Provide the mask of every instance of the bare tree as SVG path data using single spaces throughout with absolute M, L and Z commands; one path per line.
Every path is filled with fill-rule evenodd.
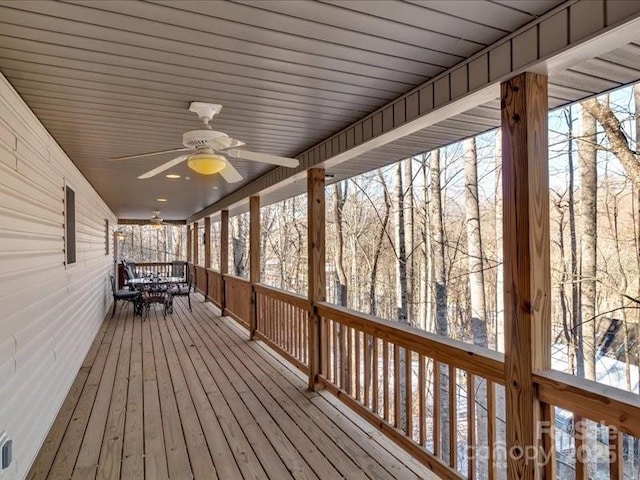
M 609 106 L 600 102 L 597 98 L 592 98 L 581 103 L 582 108 L 588 112 L 603 128 L 605 134 L 609 142 L 611 150 L 620 161 L 629 177 L 636 187 L 640 189 L 640 160 L 638 157 L 638 153 L 630 148 L 629 141 L 620 121 Z M 638 86 L 634 86 L 634 98 L 638 101 Z
M 391 201 L 384 177 L 381 170 L 378 170 L 378 177 L 383 188 L 384 202 L 385 208 L 379 232 L 376 238 L 376 242 L 374 247 L 372 267 L 370 271 L 369 298 L 369 303 L 370 313 L 377 316 L 377 310 L 376 291 L 378 268 L 380 263 L 382 246 L 385 238 L 391 209 Z
M 404 191 L 402 169 L 402 162 L 398 162 L 394 169 L 394 176 L 395 190 L 394 194 L 395 204 L 395 231 L 396 265 L 396 303 L 397 321 L 402 324 L 408 324 L 407 311 L 407 268 L 405 220 Z M 399 428 L 404 428 L 407 421 L 406 411 L 407 407 L 406 403 L 407 399 L 406 392 L 406 349 L 400 349 L 399 368 L 400 375 L 399 382 L 399 410 L 395 414 L 396 423 Z
M 405 243 L 407 290 L 407 315 L 408 323 L 413 324 L 415 319 L 414 296 L 415 281 L 414 276 L 415 265 L 414 252 L 415 247 L 414 216 L 413 172 L 413 162 L 412 158 L 408 158 L 403 163 L 404 215 Z
M 584 372 L 584 352 L 581 348 L 577 348 L 577 345 L 581 345 L 582 339 L 582 331 L 580 323 L 580 293 L 578 253 L 576 223 L 575 202 L 575 180 L 574 157 L 573 142 L 574 138 L 573 131 L 573 113 L 570 105 L 565 112 L 565 119 L 568 130 L 568 148 L 567 153 L 568 167 L 568 201 L 570 249 L 570 271 L 571 293 L 571 334 L 568 340 L 569 344 L 569 353 L 570 359 L 575 359 L 575 367 L 573 361 L 569 363 L 571 369 L 576 369 L 581 372 Z
M 474 137 L 464 140 L 465 174 L 465 190 L 467 243 L 471 321 L 472 336 L 474 344 L 484 347 L 488 347 L 486 312 L 485 285 L 482 238 L 480 220 L 480 213 L 478 193 L 478 176 L 476 142 Z M 486 400 L 486 382 L 480 378 L 475 378 L 476 398 L 480 406 L 477 410 L 476 423 L 479 444 L 484 444 L 486 440 L 487 423 Z M 481 479 L 486 473 L 485 462 L 478 461 L 478 474 Z
M 334 251 L 334 263 L 337 276 L 336 295 L 337 304 L 343 306 L 347 306 L 347 298 L 348 290 L 347 277 L 344 265 L 344 245 L 343 212 L 348 193 L 348 186 L 346 182 L 338 182 L 333 186 L 334 198 L 334 220 L 336 227 L 336 235 L 337 245 Z
M 441 178 L 440 171 L 440 150 L 433 150 L 431 154 L 430 164 L 431 180 L 431 200 L 430 229 L 432 233 L 432 255 L 434 267 L 434 272 L 436 307 L 435 324 L 437 333 L 444 336 L 448 336 L 447 309 L 447 278 L 445 264 L 445 241 L 443 219 Z M 448 460 L 449 444 L 449 415 L 448 402 L 449 394 L 455 394 L 448 391 L 448 370 L 445 365 L 441 365 L 440 378 L 440 385 L 441 393 L 440 398 L 441 449 L 444 458 Z
M 596 139 L 596 121 L 586 108 L 582 108 L 580 118 L 580 138 L 578 144 L 578 149 L 580 169 L 580 204 L 582 224 L 581 239 L 581 313 L 582 349 L 584 353 L 584 372 L 578 371 L 578 374 L 592 380 L 596 378 L 595 347 L 596 288 L 597 246 L 597 162 Z

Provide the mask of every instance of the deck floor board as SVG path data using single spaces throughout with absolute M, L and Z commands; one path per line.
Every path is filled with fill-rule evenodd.
M 248 342 L 248 332 L 231 319 L 220 316 L 218 308 L 202 301 L 201 295 L 192 295 L 193 313 L 188 310 L 185 299 L 177 299 L 174 314 L 164 317 L 158 308 L 146 318 L 134 317 L 130 308 L 121 309 L 117 317 L 105 320 L 30 472 L 28 479 L 39 480 L 79 478 L 130 479 L 299 479 L 436 479 L 434 475 L 383 436 L 374 434 L 359 418 L 325 392 L 309 392 L 301 372 L 261 342 Z

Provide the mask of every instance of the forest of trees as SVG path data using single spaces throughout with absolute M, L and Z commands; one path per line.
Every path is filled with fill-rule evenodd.
M 340 305 L 498 351 L 504 351 L 503 334 L 501 137 L 498 129 L 335 184 L 327 187 L 327 300 Z M 549 112 L 551 238 L 553 351 L 553 368 L 640 394 L 637 344 L 640 307 L 640 159 L 635 142 L 640 136 L 640 86 L 633 86 Z M 264 281 L 276 287 L 305 294 L 306 238 L 305 199 L 302 195 L 262 209 Z M 558 469 L 572 468 L 572 425 L 568 413 L 558 411 Z M 626 471 L 638 473 L 638 442 L 625 438 Z M 592 479 L 607 469 L 606 452 L 591 455 L 588 466 Z M 586 430 L 592 443 L 607 442 L 592 422 Z M 486 398 L 484 382 L 476 382 L 476 398 Z M 485 420 L 480 407 L 477 422 L 479 433 Z
M 186 248 L 186 232 L 183 226 L 166 224 L 157 229 L 150 225 L 119 225 L 120 238 L 116 237 L 118 257 L 131 262 L 170 262 L 176 260 L 184 260 Z

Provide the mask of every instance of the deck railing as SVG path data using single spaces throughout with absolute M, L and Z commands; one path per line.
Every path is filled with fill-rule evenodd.
M 280 290 L 260 284 L 255 286 L 256 302 L 257 308 L 256 317 L 256 337 L 264 341 L 303 371 L 308 373 L 308 328 L 309 302 L 305 297 Z
M 495 384 L 503 384 L 503 355 L 461 342 L 444 338 L 416 329 L 325 303 L 317 305 L 325 340 L 320 381 L 328 391 L 332 392 L 397 443 L 429 466 L 442 478 L 496 478 L 493 457 L 482 463 L 473 452 L 480 451 L 492 452 L 487 446 L 496 444 L 496 419 Z M 482 442 L 476 434 L 476 418 L 484 419 Z M 477 477 L 478 466 L 483 468 L 481 477 Z
M 222 275 L 218 272 L 214 270 L 207 269 L 207 299 L 213 302 L 217 306 L 222 309 L 223 305 L 223 298 L 224 294 L 223 289 L 223 282 Z
M 138 277 L 159 276 L 175 276 L 174 265 L 172 262 L 130 262 L 129 264 L 134 268 L 134 272 Z M 118 288 L 124 288 L 126 276 L 122 262 L 118 262 L 117 266 L 118 276 Z
M 320 352 L 320 374 L 315 381 L 444 479 L 494 479 L 505 478 L 505 427 L 504 358 L 502 354 L 323 302 L 311 306 L 305 297 L 229 275 L 208 271 L 208 298 L 224 307 L 223 314 L 231 316 L 247 329 L 255 329 L 254 338 L 262 340 L 306 373 L 314 347 Z M 591 449 L 606 447 L 611 455 L 609 464 L 596 467 L 609 470 L 608 475 L 597 478 L 623 479 L 637 473 L 636 467 L 623 462 L 623 433 L 634 439 L 640 438 L 640 403 L 637 395 L 556 371 L 544 371 L 534 375 L 537 396 L 542 405 L 541 460 L 545 460 L 546 478 L 556 478 L 554 456 L 572 472 L 560 478 L 588 479 L 589 463 L 587 441 L 598 442 Z M 567 452 L 558 452 L 554 423 L 556 407 L 573 414 L 571 461 L 567 461 Z M 319 316 L 321 333 L 318 345 L 309 344 L 310 317 Z M 590 438 L 579 429 L 582 419 L 590 419 L 592 425 L 598 424 L 598 438 Z M 601 437 L 610 428 L 609 440 Z
M 224 283 L 225 307 L 224 314 L 230 316 L 249 329 L 251 320 L 251 308 L 253 295 L 251 282 L 242 278 L 226 274 L 223 275 Z
M 172 264 L 169 262 L 142 262 L 140 263 L 135 263 L 135 273 L 139 276 L 143 277 L 151 275 L 167 276 L 171 276 L 172 272 Z

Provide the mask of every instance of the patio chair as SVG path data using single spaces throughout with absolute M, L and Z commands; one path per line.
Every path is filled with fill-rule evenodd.
M 187 297 L 188 301 L 189 310 L 192 311 L 190 295 L 192 285 L 190 276 L 187 269 L 185 269 L 186 275 L 186 283 L 182 283 L 174 285 L 170 288 L 168 293 L 173 297 Z
M 185 278 L 185 282 L 186 280 L 187 267 L 187 263 L 183 261 L 174 261 L 172 262 L 171 263 L 171 276 L 174 277 L 178 277 Z
M 112 319 L 115 314 L 118 300 L 131 301 L 134 305 L 134 314 L 138 312 L 137 304 L 139 297 L 139 292 L 135 291 L 125 290 L 119 290 L 116 288 L 114 276 L 110 274 L 110 280 L 113 296 L 113 301 L 114 305 L 111 317 Z
M 126 284 L 129 280 L 138 278 L 138 275 L 136 273 L 135 263 L 130 263 L 125 260 L 122 260 L 122 264 L 124 269 Z

